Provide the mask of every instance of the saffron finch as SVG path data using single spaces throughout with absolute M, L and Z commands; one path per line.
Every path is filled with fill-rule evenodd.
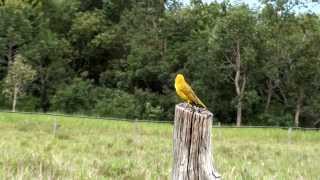
M 175 86 L 176 92 L 180 98 L 186 101 L 190 104 L 199 105 L 205 108 L 207 108 L 201 100 L 199 99 L 190 86 L 185 80 L 184 76 L 181 74 L 177 74 L 176 78 L 175 79 Z

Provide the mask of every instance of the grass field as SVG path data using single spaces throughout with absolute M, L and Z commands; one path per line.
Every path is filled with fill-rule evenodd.
M 82 119 L 41 115 L 27 115 L 7 113 L 0 113 L 0 179 L 137 179 L 170 179 L 172 160 L 172 124 L 137 123 L 88 119 Z M 224 179 L 242 179 L 246 180 L 253 179 L 293 179 L 320 180 L 320 131 L 293 131 L 289 136 L 287 130 L 275 129 L 238 129 L 214 128 L 212 132 L 214 157 L 217 168 L 222 175 Z M 60 126 L 55 135 L 53 133 L 53 125 L 56 120 Z

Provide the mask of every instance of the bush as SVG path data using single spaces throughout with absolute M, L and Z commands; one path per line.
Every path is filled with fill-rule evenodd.
M 71 85 L 65 85 L 57 91 L 53 98 L 52 105 L 52 110 L 56 111 L 60 111 L 68 113 L 88 113 L 92 111 L 91 108 L 94 107 L 95 101 L 95 97 L 93 96 L 95 88 L 89 80 L 83 80 L 79 78 L 75 78 L 70 84 Z
M 279 114 L 263 113 L 258 116 L 258 120 L 259 124 L 257 125 L 264 125 L 277 126 L 281 126 L 288 127 L 293 126 L 293 117 L 292 115 L 288 113 L 282 114 L 281 115 Z
M 148 91 L 144 91 L 140 89 L 136 89 L 135 92 L 135 96 L 137 100 L 139 105 L 138 108 L 139 115 L 142 119 L 163 120 L 167 120 L 168 118 L 168 114 L 170 114 L 165 111 L 169 111 L 172 109 L 168 110 L 167 107 L 168 103 L 171 108 L 174 107 L 174 101 L 173 103 L 174 98 L 156 93 L 152 93 Z
M 7 109 L 9 108 L 9 104 L 8 103 L 9 99 L 5 96 L 3 94 L 3 83 L 1 80 L 0 87 L 0 108 L 3 109 Z
M 36 110 L 37 108 L 37 104 L 39 104 L 39 100 L 37 97 L 31 96 L 33 95 L 29 92 L 28 92 L 21 94 L 18 98 L 17 103 L 17 107 L 15 108 L 19 111 L 24 111 L 31 112 Z M 11 98 L 7 96 L 3 95 L 3 83 L 1 83 L 0 86 L 0 109 L 11 110 L 12 108 L 12 98 Z
M 109 116 L 123 118 L 127 118 L 134 119 L 132 118 L 147 119 L 157 119 L 155 120 L 163 119 L 164 115 L 163 107 L 161 107 L 161 100 L 165 101 L 165 97 L 152 93 L 145 91 L 140 90 L 136 90 L 134 94 L 131 94 L 122 90 L 115 89 L 111 89 L 104 87 L 97 87 L 93 86 L 91 82 L 87 80 L 83 80 L 79 78 L 75 78 L 69 85 L 65 85 L 57 91 L 53 98 L 51 110 L 55 111 L 59 111 L 67 113 L 75 113 L 92 114 L 102 116 Z
M 138 104 L 136 98 L 132 95 L 120 90 L 106 89 L 105 89 L 102 96 L 105 96 L 98 100 L 94 110 L 94 113 L 99 115 L 102 116 L 112 116 L 126 118 L 136 118 L 139 116 L 137 112 L 137 106 Z M 101 90 L 100 93 L 102 93 Z
M 32 112 L 36 110 L 37 108 L 38 103 L 39 105 L 39 99 L 31 95 L 27 95 L 19 97 L 17 104 L 17 110 L 19 111 Z
M 164 114 L 163 109 L 159 100 L 162 96 L 157 95 L 149 92 L 140 90 L 136 90 L 134 94 L 131 94 L 121 90 L 113 89 L 105 89 L 101 88 L 101 90 L 96 93 L 104 96 L 99 98 L 98 98 L 94 113 L 103 116 L 112 116 L 132 119 L 133 118 L 145 119 L 160 120 Z

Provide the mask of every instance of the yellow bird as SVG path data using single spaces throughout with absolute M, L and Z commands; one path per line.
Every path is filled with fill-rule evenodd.
M 204 104 L 196 95 L 190 86 L 185 80 L 184 76 L 181 74 L 177 74 L 176 78 L 175 79 L 175 86 L 176 92 L 180 98 L 186 101 L 190 104 L 200 105 L 201 106 L 205 108 L 207 108 Z

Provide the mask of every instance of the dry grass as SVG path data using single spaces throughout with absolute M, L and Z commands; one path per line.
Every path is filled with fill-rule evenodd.
M 0 113 L 0 179 L 138 179 L 170 179 L 172 158 L 172 125 L 168 124 L 138 123 L 57 117 L 38 115 L 24 115 L 4 113 Z M 319 179 L 320 170 L 319 166 L 320 158 L 320 132 L 293 131 L 289 137 L 287 130 L 275 129 L 231 129 L 213 128 L 214 157 L 217 167 L 224 179 L 315 179 Z M 55 120 L 60 126 L 55 135 L 53 133 L 53 127 Z

